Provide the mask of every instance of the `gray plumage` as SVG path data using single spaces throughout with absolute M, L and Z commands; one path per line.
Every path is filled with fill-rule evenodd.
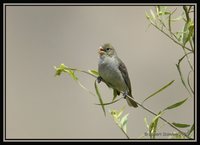
M 120 95 L 120 91 L 122 91 L 126 94 L 132 97 L 131 84 L 126 66 L 125 65 L 117 55 L 116 51 L 115 50 L 111 44 L 107 43 L 102 46 L 101 47 L 99 51 L 100 56 L 99 60 L 98 69 L 100 77 L 101 77 L 108 86 L 114 89 L 114 94 L 116 95 Z M 125 97 L 129 106 L 137 107 L 137 103 L 128 97 Z

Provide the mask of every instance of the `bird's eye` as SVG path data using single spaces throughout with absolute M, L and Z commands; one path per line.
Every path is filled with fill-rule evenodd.
M 111 48 L 106 48 L 107 51 L 111 50 L 109 49 Z

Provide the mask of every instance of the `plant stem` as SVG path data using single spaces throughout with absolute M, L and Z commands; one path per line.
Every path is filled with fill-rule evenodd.
M 88 72 L 88 71 L 76 69 L 74 68 L 66 68 L 74 71 L 84 72 L 82 73 L 88 74 L 96 78 L 98 77 L 94 75 Z
M 159 118 L 165 122 L 173 128 L 179 132 L 184 136 L 189 139 L 191 139 L 188 135 L 177 128 L 172 124 L 169 122 L 164 118 L 160 116 Z M 156 116 L 158 115 L 149 109 L 145 107 L 136 101 L 131 97 L 127 95 L 127 97 L 128 97 L 134 101 L 141 107 L 145 110 Z
M 177 128 L 172 124 L 162 117 L 160 116 L 159 118 L 165 122 L 173 128 L 179 132 L 186 137 L 186 138 L 191 139 L 189 136 Z M 145 110 L 154 115 L 156 116 L 158 115 L 149 109 L 145 107 L 141 104 L 136 101 L 131 97 L 128 95 L 126 96 L 128 97 L 134 101 L 141 107 Z M 71 68 L 66 68 L 68 69 L 72 69 L 70 70 L 82 72 L 94 77 L 96 78 L 98 77 L 94 75 L 89 73 L 89 72 L 82 70 Z M 129 139 L 128 135 L 125 133 L 123 129 L 121 129 L 128 139 Z M 125 93 L 123 92 L 121 91 L 121 93 Z
M 186 19 L 186 23 L 189 23 L 190 22 L 189 11 L 187 8 L 187 6 L 183 6 L 183 8 L 185 13 Z M 191 69 L 194 71 L 194 69 L 188 56 L 186 55 L 188 63 L 189 63 Z M 187 53 L 185 49 L 187 47 L 183 46 L 182 48 L 183 48 L 185 54 L 187 54 Z M 193 51 L 194 51 L 194 49 L 191 44 L 191 41 L 189 41 L 190 43 L 190 45 Z
M 187 47 L 183 46 L 182 44 L 175 40 L 168 34 L 164 31 L 158 27 L 158 26 L 151 22 L 152 25 L 164 34 L 174 42 L 182 47 L 183 47 L 189 51 L 193 51 Z
M 120 127 L 120 128 L 127 138 L 130 139 L 130 138 L 126 132 Z

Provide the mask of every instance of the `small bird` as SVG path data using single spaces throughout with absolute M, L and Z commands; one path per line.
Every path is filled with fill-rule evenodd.
M 128 105 L 134 107 L 138 107 L 137 103 L 128 97 L 127 96 L 128 94 L 131 98 L 132 97 L 131 86 L 131 84 L 126 66 L 125 65 L 117 55 L 117 54 L 114 48 L 110 43 L 107 43 L 99 47 L 99 56 L 98 71 L 100 76 L 98 78 L 98 82 L 104 81 L 107 85 L 109 87 L 113 88 L 114 94 L 115 96 L 120 95 L 121 90 L 123 93 L 124 91 L 124 96 L 127 101 Z

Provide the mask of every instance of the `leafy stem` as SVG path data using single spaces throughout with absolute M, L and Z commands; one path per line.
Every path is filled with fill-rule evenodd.
M 70 75 L 74 80 L 78 80 L 79 79 L 75 76 L 74 71 L 76 71 L 84 73 L 96 78 L 97 79 L 98 72 L 94 71 L 95 70 L 91 71 L 86 71 L 73 68 L 70 68 L 66 66 L 63 64 L 61 64 L 60 67 L 54 67 L 56 71 L 56 76 L 62 75 L 61 74 L 62 72 L 66 72 L 70 74 Z M 165 122 L 180 133 L 184 136 L 189 139 L 190 137 L 186 134 L 180 130 L 172 124 L 169 122 L 164 118 L 160 116 L 158 117 Z M 152 111 L 144 106 L 140 103 L 138 102 L 128 95 L 126 96 L 133 100 L 142 108 L 148 112 L 154 115 L 155 116 L 157 116 L 157 114 Z M 95 81 L 95 87 L 97 95 L 98 96 L 100 101 L 100 105 L 101 105 L 104 112 L 105 115 L 105 110 L 103 101 L 102 100 L 101 96 L 97 87 L 96 80 Z M 125 136 L 126 134 L 127 138 L 129 138 L 127 134 L 125 132 Z M 154 93 L 152 94 L 158 94 L 156 93 L 158 92 Z M 167 109 L 163 110 L 164 111 L 169 108 L 165 108 Z M 170 83 L 171 84 L 173 81 Z M 125 92 L 120 92 L 123 93 Z M 124 134 L 124 129 L 123 132 Z M 150 96 L 152 96 L 151 94 Z

